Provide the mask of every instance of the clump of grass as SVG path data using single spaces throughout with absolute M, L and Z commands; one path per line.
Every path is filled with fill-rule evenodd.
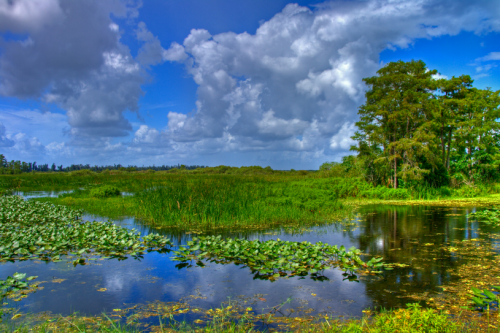
M 37 198 L 36 201 L 49 202 L 59 205 L 67 206 L 73 208 L 83 209 L 86 213 L 113 218 L 117 218 L 125 216 L 135 216 L 136 214 L 135 203 L 132 197 L 113 197 L 102 199 L 97 198 L 79 197 L 81 198 L 75 197 L 68 196 L 60 198 Z
M 408 304 L 406 309 L 400 309 L 393 311 L 383 311 L 378 315 L 374 317 L 371 325 L 375 332 L 388 332 L 386 333 L 395 332 L 439 332 L 443 333 L 450 332 L 459 332 L 463 326 L 456 322 L 455 322 L 449 318 L 447 314 L 441 313 L 433 309 L 423 309 L 416 303 Z
M 107 198 L 111 197 L 118 196 L 121 194 L 118 188 L 108 185 L 103 185 L 105 186 L 100 186 L 96 188 L 91 189 L 89 193 L 90 197 L 99 198 Z

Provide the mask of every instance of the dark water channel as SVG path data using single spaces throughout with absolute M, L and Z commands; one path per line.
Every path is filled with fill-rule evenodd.
M 337 223 L 298 230 L 280 229 L 233 234 L 227 233 L 224 237 L 240 237 L 264 240 L 279 238 L 283 240 L 321 242 L 349 247 L 354 246 L 369 255 L 382 255 L 385 262 L 406 264 L 410 266 L 385 272 L 379 276 L 360 276 L 360 282 L 343 281 L 342 270 L 332 269 L 324 271 L 325 281 L 312 280 L 309 276 L 270 281 L 254 279 L 250 269 L 232 264 L 223 265 L 207 262 L 205 267 L 176 268 L 177 262 L 171 260 L 171 254 L 147 253 L 141 261 L 130 258 L 124 261 L 112 260 L 99 260 L 85 266 L 74 266 L 65 262 L 45 263 L 33 261 L 0 264 L 0 280 L 17 272 L 40 276 L 36 281 L 42 281 L 43 290 L 39 290 L 20 302 L 11 302 L 23 312 L 49 311 L 66 315 L 76 311 L 82 314 L 97 314 L 114 309 L 158 300 L 167 302 L 185 300 L 189 301 L 191 305 L 207 309 L 218 307 L 228 300 L 244 302 L 258 311 L 266 311 L 291 297 L 293 301 L 282 308 L 312 313 L 326 312 L 336 315 L 361 316 L 363 309 L 383 306 L 387 308 L 402 306 L 410 301 L 403 296 L 413 293 L 427 291 L 435 294 L 442 289 L 436 288 L 455 278 L 447 270 L 463 263 L 451 255 L 438 261 L 430 249 L 452 241 L 485 237 L 479 230 L 487 231 L 488 226 L 468 221 L 466 216 L 473 208 L 426 207 L 422 206 L 377 206 L 364 206 L 359 212 L 359 217 L 346 225 Z M 177 244 L 183 244 L 191 238 L 190 234 L 172 232 L 147 226 L 131 218 L 113 221 L 125 227 L 134 228 L 144 235 L 150 232 L 157 232 L 167 235 Z M 87 220 L 100 220 L 96 217 L 85 216 Z

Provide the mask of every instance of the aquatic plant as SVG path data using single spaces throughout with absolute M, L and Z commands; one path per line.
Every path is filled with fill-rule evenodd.
M 26 274 L 17 272 L 12 275 L 14 276 L 9 276 L 4 280 L 0 280 L 0 324 L 2 321 L 2 317 L 4 313 L 3 304 L 4 306 L 3 299 L 7 297 L 11 298 L 15 298 L 16 301 L 20 300 L 23 298 L 27 297 L 27 293 L 35 289 L 36 289 L 36 285 L 29 285 L 27 281 L 35 280 L 38 276 L 31 276 L 26 278 Z M 24 292 L 24 295 L 19 293 Z
M 10 261 L 32 259 L 59 261 L 61 255 L 74 255 L 78 257 L 73 263 L 78 264 L 84 264 L 86 260 L 80 257 L 85 254 L 90 255 L 103 255 L 126 259 L 126 255 L 139 256 L 145 251 L 157 250 L 162 251 L 169 248 L 172 244 L 169 239 L 157 234 L 151 234 L 146 236 L 141 240 L 137 231 L 117 226 L 110 222 L 88 222 L 78 219 L 83 211 L 74 210 L 61 206 L 56 206 L 45 203 L 32 201 L 24 201 L 20 196 L 0 197 L 0 257 L 0 261 Z
M 487 209 L 480 211 L 475 212 L 468 215 L 469 218 L 473 218 L 477 219 L 477 220 L 488 224 L 499 225 L 500 225 L 500 209 L 496 208 L 491 208 L 493 209 Z
M 31 276 L 26 278 L 26 273 L 17 273 L 17 272 L 12 275 L 14 276 L 9 276 L 4 280 L 0 280 L 0 300 L 6 297 L 8 297 L 20 291 L 29 289 L 29 285 L 27 281 L 35 280 L 38 276 Z
M 472 301 L 476 308 L 482 311 L 486 309 L 491 310 L 495 307 L 498 309 L 500 299 L 499 295 L 494 293 L 491 291 L 486 289 L 482 290 L 478 289 L 479 288 L 471 287 L 473 293 L 472 297 Z M 500 286 L 492 286 L 496 291 L 500 291 Z
M 224 239 L 220 236 L 209 236 L 195 237 L 185 246 L 181 246 L 178 251 L 174 251 L 175 255 L 172 260 L 180 261 L 179 268 L 192 266 L 186 262 L 195 260 L 198 266 L 203 266 L 202 259 L 218 263 L 228 263 L 233 262 L 238 265 L 249 267 L 256 278 L 274 280 L 280 277 L 302 276 L 310 274 L 315 278 L 321 279 L 320 272 L 331 267 L 338 267 L 349 272 L 345 279 L 356 280 L 352 276 L 354 271 L 362 268 L 378 272 L 383 266 L 382 258 L 373 258 L 366 263 L 359 258 L 360 250 L 353 247 L 347 249 L 343 246 L 331 245 L 320 242 L 313 244 L 309 242 L 296 242 L 277 240 L 270 240 L 263 242 L 256 240 L 250 241 L 243 239 Z

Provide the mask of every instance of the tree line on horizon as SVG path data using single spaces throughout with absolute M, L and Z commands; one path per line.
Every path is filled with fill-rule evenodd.
M 42 164 L 38 165 L 37 162 L 24 162 L 17 160 L 8 161 L 3 154 L 0 154 L 0 174 L 16 174 L 34 172 L 68 172 L 80 170 L 88 170 L 96 172 L 101 172 L 106 170 L 135 171 L 142 171 L 147 170 L 162 171 L 174 169 L 182 169 L 193 170 L 199 168 L 205 168 L 205 166 L 195 165 L 179 165 L 141 166 L 130 165 L 126 167 L 120 164 L 98 166 L 98 165 L 91 166 L 90 164 L 71 164 L 70 166 L 64 167 L 61 165 L 57 166 L 54 162 L 49 168 L 49 164 Z

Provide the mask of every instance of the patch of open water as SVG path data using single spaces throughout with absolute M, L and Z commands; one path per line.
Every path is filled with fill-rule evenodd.
M 313 280 L 309 276 L 280 279 L 274 282 L 256 279 L 249 269 L 232 264 L 223 265 L 206 262 L 206 267 L 176 268 L 177 262 L 171 260 L 172 254 L 146 253 L 143 260 L 99 260 L 85 266 L 74 266 L 65 262 L 47 263 L 32 261 L 0 264 L 0 278 L 5 279 L 16 271 L 39 276 L 36 281 L 47 281 L 40 285 L 44 287 L 20 302 L 14 303 L 21 311 L 28 312 L 49 311 L 66 315 L 75 311 L 90 315 L 135 304 L 157 301 L 174 302 L 187 299 L 192 305 L 206 309 L 220 307 L 221 303 L 229 300 L 245 302 L 245 306 L 251 306 L 258 311 L 267 311 L 291 297 L 293 301 L 282 309 L 292 308 L 298 312 L 314 314 L 324 312 L 334 315 L 361 316 L 363 309 L 383 306 L 387 308 L 398 307 L 410 302 L 404 296 L 417 292 L 437 293 L 441 290 L 437 287 L 455 279 L 449 269 L 462 264 L 459 258 L 452 255 L 441 257 L 437 260 L 432 248 L 458 240 L 484 238 L 488 226 L 469 221 L 466 216 L 475 208 L 426 207 L 422 206 L 388 206 L 378 205 L 361 207 L 359 216 L 350 226 L 337 223 L 297 230 L 282 228 L 241 233 L 222 233 L 224 237 L 242 237 L 250 240 L 257 239 L 264 241 L 279 238 L 283 240 L 320 242 L 358 248 L 367 255 L 365 260 L 374 255 L 384 256 L 384 262 L 406 264 L 410 266 L 383 272 L 380 276 L 360 276 L 360 282 L 343 281 L 342 271 L 338 269 L 324 270 L 324 281 Z M 148 226 L 133 218 L 123 218 L 112 222 L 128 228 L 134 228 L 143 235 L 156 232 L 169 236 L 176 245 L 185 244 L 192 235 Z M 85 215 L 83 220 L 108 220 L 100 217 Z M 498 240 L 487 239 L 498 248 Z

